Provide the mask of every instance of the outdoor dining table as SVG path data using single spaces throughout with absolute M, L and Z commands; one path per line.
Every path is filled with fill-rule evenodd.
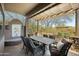
M 32 38 L 32 39 L 40 42 L 44 44 L 45 44 L 45 56 L 50 56 L 51 54 L 50 55 L 49 45 L 55 42 L 55 40 L 53 39 L 48 38 L 40 36 L 33 36 L 29 37 Z
M 38 41 L 47 45 L 54 43 L 55 41 L 56 40 L 52 39 L 40 36 L 32 36 L 29 38 L 33 38 L 31 39 Z

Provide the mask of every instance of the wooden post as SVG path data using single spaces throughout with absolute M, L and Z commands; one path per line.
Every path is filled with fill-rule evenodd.
M 75 10 L 75 21 L 76 19 L 75 24 L 75 35 L 78 36 L 79 36 L 79 9 L 77 10 Z
M 36 35 L 38 35 L 39 31 L 39 20 L 37 20 L 37 31 Z
M 77 10 L 75 10 L 75 35 L 77 35 Z

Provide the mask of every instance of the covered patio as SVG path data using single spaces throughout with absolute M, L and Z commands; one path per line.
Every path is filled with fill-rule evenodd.
M 77 3 L 23 3 L 25 4 L 19 3 L 21 4 L 15 3 L 3 3 L 5 4 L 0 4 L 0 13 L 1 17 L 0 15 L 1 20 L 0 21 L 0 25 L 2 26 L 2 30 L 0 30 L 4 34 L 0 34 L 4 37 L 0 37 L 0 51 L 1 55 L 13 55 L 13 56 L 15 55 L 20 56 L 18 55 L 25 56 L 38 56 L 40 54 L 41 54 L 40 56 L 67 56 L 67 55 L 70 56 L 79 56 L 79 19 L 78 21 L 79 17 L 79 4 Z M 60 51 L 56 50 L 56 44 L 57 44 L 61 41 L 66 43 L 65 40 L 66 39 L 69 44 L 70 41 L 70 45 L 67 50 L 66 54 L 65 53 L 65 52 L 60 54 Z M 64 23 L 64 22 L 69 19 L 73 19 L 72 20 L 72 21 L 70 20 L 70 24 L 74 19 L 75 22 L 73 27 L 72 29 L 67 23 Z M 13 27 L 12 26 L 15 25 L 21 25 L 19 26 L 14 28 L 17 29 L 19 28 L 21 30 L 17 30 L 13 31 Z M 26 43 L 30 44 L 31 46 L 31 48 L 26 47 Z M 32 44 L 34 44 L 39 47 L 36 47 Z M 64 49 L 62 47 L 61 52 L 62 50 L 66 50 Z M 63 26 L 66 24 L 67 24 L 67 26 Z M 32 50 L 32 48 L 34 48 L 33 51 Z M 60 33 L 63 32 L 64 34 Z M 65 19 L 64 20 L 64 21 L 61 20 Z M 71 17 L 73 18 L 68 18 Z M 31 51 L 29 51 L 30 49 Z M 62 21 L 59 21 L 60 20 Z M 72 27 L 72 24 L 71 25 Z M 57 52 L 54 52 L 55 51 Z

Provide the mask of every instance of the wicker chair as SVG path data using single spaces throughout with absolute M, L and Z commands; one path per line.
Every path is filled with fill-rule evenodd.
M 24 43 L 24 45 L 27 49 L 26 48 L 27 55 L 29 51 L 34 55 L 44 55 L 44 48 L 43 47 L 45 46 L 35 46 L 31 38 L 26 38 L 22 37 L 22 39 Z
M 63 42 L 64 44 L 60 50 L 58 49 L 56 48 L 58 47 L 54 47 L 54 48 L 50 46 L 49 45 L 51 56 L 67 56 L 70 46 L 71 48 L 72 43 L 65 40 Z

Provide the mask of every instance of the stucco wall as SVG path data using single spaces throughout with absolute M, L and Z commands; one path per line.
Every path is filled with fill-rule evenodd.
M 11 24 L 9 28 L 10 29 L 5 29 L 5 40 L 10 39 L 11 39 L 11 35 L 12 37 L 11 32 Z
M 23 28 L 23 26 L 24 28 L 23 23 L 16 19 L 11 20 L 13 21 L 8 22 L 9 28 L 10 29 L 5 29 L 5 40 L 13 38 L 12 37 L 12 24 L 22 24 L 22 28 L 21 31 L 22 29 L 21 34 L 21 35 L 25 34 L 23 32 L 24 31 Z M 8 35 L 7 36 L 7 34 L 8 34 Z

